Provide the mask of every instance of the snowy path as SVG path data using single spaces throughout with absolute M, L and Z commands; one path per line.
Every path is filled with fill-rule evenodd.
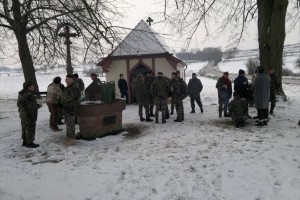
M 249 120 L 246 127 L 242 129 L 237 129 L 232 126 L 230 119 L 217 119 L 215 80 L 201 78 L 204 85 L 202 100 L 204 104 L 204 113 L 189 114 L 189 99 L 185 99 L 185 122 L 177 124 L 173 122 L 174 116 L 165 125 L 150 123 L 139 123 L 137 115 L 137 106 L 129 105 L 124 112 L 124 127 L 135 127 L 141 130 L 140 134 L 122 134 L 103 138 L 92 141 L 78 141 L 76 146 L 65 148 L 63 142 L 65 135 L 65 126 L 62 133 L 52 133 L 48 127 L 48 112 L 45 105 L 40 109 L 37 130 L 37 142 L 41 144 L 41 148 L 33 150 L 21 147 L 19 120 L 15 101 L 0 101 L 0 124 L 1 128 L 0 141 L 0 200 L 23 199 L 62 199 L 103 200 L 118 199 L 191 200 L 201 199 L 218 200 L 222 199 L 235 200 L 289 200 L 300 200 L 300 132 L 296 122 L 300 119 L 300 86 L 285 86 L 285 90 L 290 99 L 287 103 L 279 102 L 276 111 L 276 116 L 271 119 L 268 127 L 258 128 L 253 126 L 253 121 Z M 254 116 L 256 111 L 251 107 L 250 114 Z

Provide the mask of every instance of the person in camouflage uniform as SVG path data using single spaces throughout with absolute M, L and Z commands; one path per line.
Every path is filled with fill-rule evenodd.
M 78 108 L 77 108 L 80 101 L 81 92 L 79 88 L 75 83 L 74 81 L 74 77 L 71 75 L 67 75 L 66 78 L 66 82 L 67 86 L 63 92 L 61 99 L 61 102 L 63 106 L 63 109 L 65 118 L 65 122 L 67 131 L 67 138 L 64 145 L 69 146 L 75 144 L 75 136 L 76 138 L 75 131 L 75 118 L 78 112 Z
M 22 137 L 23 141 L 22 146 L 26 146 L 28 148 L 34 148 L 39 147 L 39 144 L 35 144 L 34 142 L 35 138 L 36 124 L 38 112 L 38 109 L 42 106 L 37 103 L 37 102 L 36 98 L 33 93 L 35 88 L 32 82 L 31 81 L 27 81 L 23 83 L 23 89 L 19 92 L 18 96 L 17 107 L 18 105 L 19 116 L 21 120 L 22 132 Z
M 182 88 L 186 91 L 181 91 L 184 92 L 186 93 L 182 95 L 183 97 L 183 99 L 187 97 L 187 85 L 184 80 L 182 77 L 181 79 L 180 72 L 178 69 L 176 72 L 178 80 L 179 80 L 181 86 L 186 86 Z M 183 101 L 181 101 L 182 106 L 181 104 L 181 106 L 183 111 L 182 116 L 183 121 L 184 119 L 184 110 Z
M 178 77 L 176 72 L 172 73 L 172 82 L 171 87 L 172 97 L 177 114 L 177 116 L 176 120 L 173 121 L 176 122 L 181 122 L 184 120 L 183 115 L 184 110 L 183 109 L 183 105 L 182 101 L 186 96 L 186 87 L 187 87 L 184 81 L 182 83 Z
M 234 92 L 233 95 L 234 99 L 230 101 L 229 106 L 229 110 L 231 114 L 232 119 L 235 123 L 236 128 L 240 127 L 244 127 L 244 124 L 245 122 L 248 118 L 248 104 L 246 99 L 240 97 L 240 95 L 238 92 Z
M 144 77 L 144 82 L 148 91 L 149 91 L 149 104 L 150 116 L 153 117 L 155 116 L 153 112 L 154 106 L 154 98 L 151 90 L 153 82 L 154 82 L 155 78 L 153 76 L 152 72 L 150 71 L 148 72 L 147 73 L 145 79 Z
M 278 76 L 275 74 L 273 69 L 271 68 L 269 69 L 270 83 L 270 98 L 271 106 L 270 113 L 271 115 L 275 114 L 273 113 L 276 103 L 276 94 L 280 87 L 280 82 Z
M 146 118 L 146 122 L 150 122 L 154 120 L 150 119 L 149 104 L 149 100 L 150 92 L 147 88 L 144 82 L 144 76 L 141 74 L 140 73 L 137 77 L 137 78 L 134 85 L 134 94 L 136 98 L 137 102 L 139 106 L 139 111 L 140 121 L 145 121 L 145 119 L 143 117 L 143 112 L 142 110 L 144 106 Z
M 155 113 L 155 123 L 158 123 L 159 110 L 160 111 L 162 112 L 162 123 L 166 123 L 166 121 L 167 103 L 168 94 L 170 93 L 170 86 L 168 82 L 164 77 L 163 79 L 163 73 L 159 72 L 158 73 L 157 77 L 155 80 L 152 85 L 152 93 L 154 96 L 155 108 L 156 106 Z
M 171 79 L 165 76 L 163 76 L 163 80 L 165 81 L 166 85 L 172 86 L 171 85 Z M 165 119 L 169 119 L 170 118 L 170 114 L 168 106 L 168 102 L 167 104 L 166 111 L 166 115 Z M 171 93 L 169 90 L 168 97 L 171 97 Z M 174 105 L 170 105 L 173 106 L 174 108 Z
M 80 78 L 79 77 L 77 73 L 74 73 L 73 76 L 76 83 L 77 83 L 80 90 L 82 94 L 83 94 L 85 87 L 85 85 L 82 79 Z

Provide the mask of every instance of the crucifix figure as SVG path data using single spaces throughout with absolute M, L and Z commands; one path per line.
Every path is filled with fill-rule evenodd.
M 65 43 L 67 47 L 67 65 L 66 70 L 68 75 L 73 75 L 73 69 L 71 61 L 71 57 L 70 46 L 72 43 L 70 40 L 71 37 L 76 37 L 79 35 L 75 33 L 70 33 L 70 27 L 67 23 L 65 26 L 65 31 L 61 33 L 57 34 L 61 37 L 64 37 L 65 39 Z
M 150 24 L 154 21 L 153 20 L 150 16 L 146 21 L 149 25 L 150 26 L 152 25 Z

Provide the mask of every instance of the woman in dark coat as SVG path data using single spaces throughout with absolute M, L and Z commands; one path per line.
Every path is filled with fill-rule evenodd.
M 261 66 L 259 66 L 258 69 L 258 74 L 256 78 L 255 79 L 254 85 L 255 99 L 255 106 L 258 112 L 258 123 L 255 125 L 259 126 L 262 126 L 267 125 L 268 119 L 268 111 L 270 95 L 270 78 L 269 76 L 265 74 L 264 68 Z

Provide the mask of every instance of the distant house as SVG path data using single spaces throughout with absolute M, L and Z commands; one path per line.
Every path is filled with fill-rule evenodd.
M 106 73 L 106 81 L 114 81 L 117 83 L 120 74 L 124 74 L 124 77 L 127 81 L 129 88 L 129 94 L 132 98 L 132 89 L 130 86 L 136 75 L 147 72 L 152 71 L 156 76 L 157 72 L 162 72 L 166 76 L 170 78 L 171 77 L 171 73 L 177 70 L 181 71 L 181 77 L 184 77 L 184 72 L 186 65 L 184 62 L 170 54 L 167 47 L 162 39 L 146 22 L 142 20 L 137 25 L 119 45 L 106 57 L 101 60 L 97 65 L 102 67 L 104 73 Z M 119 96 L 119 90 L 116 83 L 116 91 Z

